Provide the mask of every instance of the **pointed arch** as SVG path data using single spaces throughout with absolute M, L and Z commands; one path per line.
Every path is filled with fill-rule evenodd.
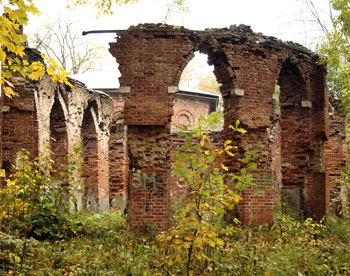
M 96 101 L 92 101 L 94 102 L 89 103 L 86 109 L 85 108 L 82 124 L 82 131 L 81 135 L 82 139 L 82 146 L 83 144 L 82 153 L 83 162 L 82 169 L 82 176 L 84 180 L 84 190 L 83 206 L 87 209 L 98 211 L 98 202 L 97 195 L 98 189 L 97 185 L 98 181 L 98 143 L 96 127 L 96 119 L 97 105 Z
M 299 213 L 306 213 L 305 200 L 305 193 L 306 177 L 308 168 L 309 152 L 311 140 L 311 102 L 308 98 L 306 83 L 297 65 L 293 63 L 289 58 L 283 64 L 278 79 L 278 84 L 280 88 L 280 94 L 279 98 L 280 108 L 280 120 L 281 142 L 280 150 L 281 158 L 281 178 L 284 197 L 289 208 Z
M 51 110 L 50 117 L 50 138 L 51 136 L 50 145 L 50 149 L 53 153 L 52 154 L 52 159 L 54 162 L 54 168 L 57 169 L 67 164 L 68 160 L 68 141 L 67 124 L 64 109 L 60 100 L 56 92 L 54 103 Z

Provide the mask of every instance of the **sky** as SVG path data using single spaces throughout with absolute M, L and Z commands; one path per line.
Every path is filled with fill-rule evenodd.
M 316 25 L 310 25 L 310 15 L 303 0 L 187 0 L 189 12 L 181 13 L 173 13 L 168 20 L 168 24 L 180 25 L 193 30 L 202 30 L 206 28 L 221 28 L 242 24 L 250 25 L 253 31 L 276 37 L 281 39 L 294 41 L 311 48 L 315 38 L 321 35 Z M 49 22 L 59 15 L 64 19 L 73 20 L 79 32 L 93 30 L 102 30 L 125 29 L 132 25 L 143 23 L 162 23 L 167 15 L 167 6 L 170 0 L 141 0 L 136 4 L 120 6 L 114 9 L 114 15 L 103 15 L 97 18 L 96 10 L 88 6 L 80 6 L 73 10 L 66 10 L 66 0 L 34 0 L 36 5 L 43 14 L 39 17 L 31 17 L 29 25 L 25 30 L 26 33 L 34 32 L 36 28 L 45 22 Z M 117 65 L 108 52 L 108 43 L 114 41 L 115 34 L 90 34 L 84 38 L 101 44 L 106 48 L 105 52 L 104 71 L 117 71 Z M 328 0 L 312 0 L 320 9 L 320 14 L 326 18 Z

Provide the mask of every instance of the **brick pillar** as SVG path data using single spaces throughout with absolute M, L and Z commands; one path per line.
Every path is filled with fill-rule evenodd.
M 115 94 L 111 93 L 110 95 L 114 100 L 114 111 L 111 117 L 111 123 L 109 145 L 109 164 L 110 176 L 109 180 L 110 184 L 110 193 L 111 207 L 118 210 L 124 211 L 126 207 L 127 199 L 128 168 L 129 166 L 127 148 L 127 128 L 124 124 L 123 109 L 124 111 L 124 101 L 123 97 L 119 94 Z
M 129 159 L 129 179 L 128 188 L 129 192 L 128 217 L 131 228 L 135 230 L 145 230 L 148 226 L 155 230 L 165 230 L 169 224 L 170 209 L 169 190 L 169 181 L 170 121 L 173 114 L 173 105 L 174 93 L 177 92 L 179 79 L 188 59 L 193 56 L 193 45 L 189 38 L 192 32 L 182 28 L 178 29 L 172 26 L 161 27 L 154 25 L 143 25 L 141 26 L 131 27 L 126 31 L 120 33 L 116 43 L 110 43 L 110 52 L 117 60 L 121 74 L 120 80 L 120 93 L 124 94 L 125 103 L 124 112 L 124 124 L 128 126 L 127 136 Z
M 2 104 L 2 169 L 6 170 L 7 175 L 14 170 L 11 165 L 16 163 L 16 153 L 20 150 L 24 149 L 30 152 L 31 156 L 34 157 L 38 155 L 38 132 L 37 115 L 35 105 L 34 93 L 35 89 L 35 83 L 21 77 L 14 77 L 13 82 L 15 86 L 13 90 L 21 96 L 19 97 L 8 98 L 2 94 L 1 100 Z
M 147 227 L 152 227 L 152 229 L 165 230 L 169 224 L 170 213 L 169 170 L 170 163 L 169 158 L 170 143 L 169 138 L 169 125 L 165 126 L 129 126 L 128 131 L 128 139 L 130 166 L 129 187 L 129 208 L 128 212 L 130 225 L 132 229 L 139 230 L 143 230 Z

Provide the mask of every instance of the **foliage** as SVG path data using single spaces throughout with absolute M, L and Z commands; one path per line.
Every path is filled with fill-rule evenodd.
M 220 88 L 221 84 L 218 83 L 215 76 L 213 72 L 209 72 L 205 74 L 201 74 L 197 86 L 197 88 L 201 90 L 210 92 L 216 94 L 220 94 Z
M 90 5 L 94 7 L 97 11 L 99 15 L 102 14 L 113 14 L 113 10 L 116 6 L 121 5 L 130 4 L 138 2 L 138 0 L 67 0 L 68 2 L 67 8 L 72 8 L 75 6 L 86 5 Z M 182 11 L 186 10 L 186 4 L 187 0 L 173 0 L 173 5 L 179 9 L 184 10 Z
M 51 76 L 52 80 L 67 84 L 71 86 L 67 78 L 69 74 L 52 58 L 42 54 L 43 61 L 39 61 L 29 62 L 25 56 L 25 50 L 27 39 L 26 35 L 22 34 L 23 29 L 22 27 L 28 25 L 30 15 L 40 15 L 40 12 L 35 5 L 35 0 L 0 0 L 0 8 L 5 15 L 0 17 L 0 62 L 1 66 L 0 73 L 0 83 L 6 96 L 18 96 L 14 90 L 13 77 L 19 75 L 32 80 L 37 80 L 46 73 Z M 87 4 L 94 6 L 97 10 L 98 14 L 112 14 L 115 5 L 122 5 L 130 3 L 137 2 L 137 0 L 67 0 L 68 3 L 67 8 L 72 8 L 76 6 Z M 186 0 L 175 0 L 174 2 L 177 7 L 185 7 Z
M 41 76 L 47 73 L 51 76 L 54 81 L 58 81 L 70 85 L 66 77 L 68 76 L 64 69 L 57 64 L 54 60 L 42 55 L 43 60 L 47 63 L 47 67 L 40 61 L 29 63 L 25 57 L 26 36 L 22 34 L 22 25 L 28 25 L 29 14 L 36 15 L 41 14 L 34 4 L 32 0 L 13 0 L 9 1 L 5 0 L 0 0 L 0 6 L 4 13 L 0 18 L 0 62 L 2 66 L 0 73 L 0 86 L 3 86 L 4 95 L 11 96 L 18 94 L 13 90 L 13 77 L 18 74 L 29 79 L 36 80 Z
M 338 97 L 341 97 L 346 113 L 348 114 L 350 110 L 350 50 L 350 2 L 347 0 L 330 0 L 331 6 L 336 13 L 336 16 L 332 16 L 332 27 L 329 29 L 325 29 L 325 37 L 319 46 L 319 50 L 324 56 L 322 62 L 327 63 L 328 73 L 328 79 L 332 89 Z
M 137 0 L 88 0 L 67 0 L 68 3 L 67 8 L 74 8 L 75 6 L 86 5 L 90 5 L 94 7 L 97 10 L 98 14 L 113 14 L 113 10 L 115 6 L 128 4 L 131 3 L 135 3 L 139 1 Z
M 227 233 L 226 226 L 224 220 L 225 211 L 233 210 L 241 199 L 238 192 L 248 185 L 252 184 L 252 177 L 244 171 L 243 176 L 238 176 L 228 172 L 230 170 L 223 163 L 225 156 L 234 157 L 232 150 L 237 147 L 231 145 L 233 141 L 226 141 L 222 150 L 213 147 L 208 131 L 210 125 L 218 121 L 214 113 L 207 119 L 201 118 L 205 125 L 201 124 L 190 133 L 185 125 L 183 129 L 188 132 L 179 132 L 178 135 L 183 136 L 186 141 L 178 153 L 174 154 L 176 161 L 171 165 L 174 175 L 182 179 L 187 195 L 185 206 L 175 215 L 175 225 L 165 232 L 158 235 L 156 239 L 160 242 L 159 260 L 161 260 L 162 274 L 187 275 L 201 274 L 206 275 L 216 274 L 219 264 L 215 258 L 218 253 L 224 249 L 225 243 L 221 236 Z M 228 189 L 226 184 L 229 179 L 236 182 L 234 190 Z M 232 130 L 242 133 L 246 131 L 238 127 L 238 121 L 236 126 L 231 126 Z M 199 138 L 200 144 L 193 144 L 194 138 Z M 250 163 L 248 168 L 256 168 L 256 164 Z
M 31 240 L 28 244 L 27 262 L 21 266 L 19 258 L 21 258 L 21 249 L 25 240 L 6 234 L 0 233 L 0 275 L 144 275 L 166 275 L 159 262 L 167 257 L 167 252 L 162 251 L 152 235 L 145 233 L 133 233 L 127 229 L 125 216 L 122 212 L 111 211 L 104 214 L 97 214 L 92 212 L 73 215 L 72 220 L 77 223 L 81 224 L 80 230 L 75 237 L 68 237 L 62 240 L 48 241 L 39 241 Z M 220 236 L 224 243 L 223 250 L 217 250 L 213 260 L 217 265 L 217 271 L 210 274 L 219 275 L 259 275 L 263 276 L 298 275 L 350 275 L 350 225 L 348 220 L 342 220 L 338 218 L 331 218 L 320 223 L 309 219 L 304 221 L 279 213 L 276 217 L 276 224 L 271 228 L 264 226 L 253 228 L 245 228 L 241 226 L 226 226 L 226 234 Z M 180 273 L 172 274 L 168 275 L 184 275 Z
M 6 179 L 6 187 L 0 190 L 0 200 L 2 204 L 0 206 L 0 231 L 17 236 L 32 237 L 41 239 L 54 238 L 63 238 L 68 234 L 72 234 L 73 230 L 66 215 L 69 211 L 70 203 L 76 201 L 71 192 L 75 189 L 75 185 L 78 180 L 75 176 L 77 170 L 80 170 L 80 157 L 77 158 L 74 154 L 70 154 L 68 163 L 62 170 L 58 172 L 54 169 L 48 153 L 41 154 L 40 157 L 31 160 L 29 156 L 29 152 L 21 151 L 17 155 L 16 166 L 14 166 L 16 172 Z M 77 147 L 74 152 L 79 155 L 82 147 Z

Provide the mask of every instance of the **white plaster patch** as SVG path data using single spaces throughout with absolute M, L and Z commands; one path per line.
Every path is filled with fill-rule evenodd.
M 130 86 L 122 86 L 119 88 L 119 92 L 123 94 L 131 93 L 130 92 Z
M 312 102 L 310 101 L 301 101 L 301 106 L 304 107 L 308 108 L 312 108 Z
M 168 93 L 177 93 L 179 90 L 178 86 L 168 86 Z
M 242 96 L 244 96 L 244 90 L 239 88 L 235 88 L 231 90 L 231 95 Z

